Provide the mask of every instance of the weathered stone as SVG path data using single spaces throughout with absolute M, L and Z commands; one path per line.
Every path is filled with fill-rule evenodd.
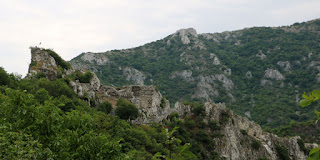
M 28 75 L 26 76 L 31 77 L 32 77 L 36 75 L 37 73 L 42 72 L 45 74 L 47 79 L 52 80 L 56 79 L 58 72 L 58 67 L 55 60 L 48 52 L 41 48 L 35 47 L 31 47 L 31 65 L 29 69 Z
M 145 74 L 138 70 L 133 68 L 127 67 L 125 67 L 123 71 L 123 73 L 126 77 L 127 82 L 128 81 L 131 81 L 135 83 L 133 84 L 140 85 L 144 85 L 144 81 L 146 78 Z
M 290 71 L 291 69 L 291 65 L 289 61 L 278 61 L 277 64 L 278 65 L 283 68 L 284 71 Z
M 251 71 L 247 71 L 249 72 L 246 72 L 246 78 L 251 78 L 252 76 L 252 75 Z
M 171 74 L 172 75 L 168 78 L 173 79 L 179 77 L 183 79 L 183 80 L 187 82 L 191 82 L 195 80 L 194 79 L 192 76 L 192 71 L 190 70 L 185 70 L 181 71 L 177 71 Z
M 268 69 L 265 71 L 265 75 L 263 75 L 267 78 L 278 80 L 284 80 L 285 78 L 280 72 L 274 69 Z

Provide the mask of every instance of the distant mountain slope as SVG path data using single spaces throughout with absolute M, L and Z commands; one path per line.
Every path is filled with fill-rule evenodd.
M 88 68 L 96 73 L 103 84 L 117 86 L 133 84 L 144 85 L 156 85 L 163 95 L 172 102 L 186 100 L 191 101 L 201 101 L 226 102 L 237 114 L 244 115 L 264 126 L 272 127 L 287 124 L 291 121 L 304 121 L 310 119 L 315 115 L 311 112 L 316 108 L 301 108 L 297 104 L 302 93 L 319 87 L 320 78 L 318 74 L 320 70 L 320 19 L 283 27 L 256 27 L 231 32 L 198 34 L 193 28 L 179 30 L 163 39 L 134 48 L 121 50 L 114 50 L 102 53 L 83 53 L 70 61 L 75 68 Z

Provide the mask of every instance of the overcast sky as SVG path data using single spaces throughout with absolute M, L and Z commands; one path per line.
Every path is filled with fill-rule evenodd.
M 246 27 L 261 26 L 277 26 L 290 25 L 296 22 L 302 22 L 320 18 L 320 0 L 57 0 L 51 1 L 41 0 L 0 0 L 0 66 L 4 67 L 9 73 L 18 73 L 24 76 L 27 72 L 31 57 L 29 47 L 42 43 L 41 47 L 52 48 L 66 60 L 70 60 L 83 52 L 100 52 L 115 49 L 124 49 L 139 46 L 149 42 L 161 39 L 181 28 L 195 28 L 198 33 L 212 33 L 242 29 Z

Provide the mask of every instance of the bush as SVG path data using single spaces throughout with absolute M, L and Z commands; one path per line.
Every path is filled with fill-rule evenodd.
M 0 68 L 0 85 L 9 85 L 10 79 L 9 75 L 1 66 Z
M 122 98 L 120 98 L 117 102 L 116 107 L 117 105 L 116 111 L 116 115 L 120 117 L 121 119 L 128 120 L 133 120 L 137 118 L 139 114 L 138 108 L 133 104 Z
M 41 89 L 40 89 L 36 92 L 35 96 L 35 100 L 36 99 L 42 104 L 44 104 L 44 100 L 45 101 L 49 99 L 49 95 L 48 91 L 43 88 Z
M 93 73 L 89 71 L 87 71 L 87 72 L 78 77 L 80 83 L 90 83 L 90 82 L 93 77 Z
M 253 140 L 251 144 L 251 147 L 256 150 L 260 150 L 259 149 L 261 146 L 261 142 L 257 140 Z
M 278 144 L 276 144 L 276 150 L 280 159 L 283 160 L 290 160 L 290 159 L 287 149 L 285 147 Z
M 302 139 L 298 139 L 297 142 L 301 151 L 302 151 L 306 154 L 310 153 L 309 152 L 309 150 L 305 147 L 304 143 L 305 143 Z
M 51 57 L 52 56 L 54 58 L 57 64 L 58 65 L 65 69 L 71 69 L 71 65 L 67 62 L 62 59 L 58 54 L 51 49 L 42 49 L 45 51 L 49 53 Z
M 98 110 L 106 113 L 110 113 L 112 109 L 112 104 L 110 102 L 106 101 L 104 102 L 99 104 L 98 109 Z
M 36 79 L 45 78 L 46 78 L 46 77 L 45 73 L 42 72 L 38 72 L 35 76 Z
M 166 98 L 162 97 L 160 107 L 163 108 L 165 107 L 165 99 Z

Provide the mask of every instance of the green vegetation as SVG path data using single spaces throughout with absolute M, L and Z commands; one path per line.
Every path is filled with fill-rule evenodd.
M 284 27 L 256 27 L 232 32 L 211 34 L 207 34 L 215 38 L 208 38 L 199 34 L 197 38 L 189 37 L 192 41 L 187 45 L 182 44 L 180 36 L 169 36 L 157 41 L 149 43 L 139 47 L 125 50 L 115 50 L 103 53 L 96 53 L 107 57 L 112 62 L 105 65 L 92 64 L 81 59 L 82 54 L 71 61 L 87 65 L 96 70 L 102 84 L 118 86 L 133 84 L 123 73 L 123 68 L 128 67 L 134 68 L 144 73 L 146 77 L 145 82 L 146 85 L 155 85 L 164 96 L 172 103 L 186 100 L 204 102 L 206 99 L 193 96 L 198 93 L 201 77 L 208 77 L 218 74 L 223 74 L 226 69 L 231 69 L 232 75 L 225 74 L 225 78 L 231 79 L 235 86 L 234 89 L 227 90 L 222 81 L 214 80 L 205 83 L 212 86 L 212 92 L 218 91 L 219 97 L 212 93 L 207 96 L 215 102 L 225 102 L 229 108 L 239 115 L 245 116 L 245 112 L 250 111 L 251 115 L 250 119 L 260 124 L 264 128 L 268 127 L 273 128 L 283 125 L 289 125 L 291 121 L 304 122 L 316 118 L 312 113 L 314 109 L 308 108 L 300 108 L 295 102 L 297 93 L 299 96 L 306 90 L 312 90 L 320 87 L 320 83 L 316 79 L 318 72 L 316 68 L 320 66 L 315 59 L 319 56 L 320 44 L 320 37 L 318 33 L 320 20 L 317 20 L 309 22 L 296 24 L 292 26 Z M 277 70 L 286 78 L 283 80 L 275 80 L 264 77 L 265 72 L 268 68 Z M 184 71 L 192 71 L 191 77 L 184 78 L 180 76 L 173 76 L 176 72 L 181 73 Z M 213 65 L 213 58 L 209 58 L 213 52 L 219 59 L 222 65 Z M 288 62 L 289 71 L 285 71 L 285 66 L 281 67 L 277 62 Z M 262 86 L 260 80 L 268 80 L 270 85 Z M 252 74 L 251 79 L 245 76 L 249 70 Z M 267 58 L 261 59 L 257 55 L 264 54 Z M 228 92 L 232 94 L 236 101 L 232 101 Z M 201 91 L 206 91 L 202 87 Z M 319 109 L 320 105 L 315 108 Z M 203 44 L 203 48 L 199 47 Z
M 78 80 L 79 80 L 80 83 L 90 83 L 90 82 L 93 77 L 93 73 L 89 71 L 85 72 L 84 74 L 79 71 L 78 72 L 77 70 L 76 75 L 75 79 Z
M 67 69 L 67 70 L 71 68 L 71 65 L 67 62 L 62 59 L 56 52 L 51 49 L 42 49 L 45 51 L 49 53 L 51 57 L 52 56 L 54 58 L 57 64 L 58 65 L 65 69 Z
M 318 101 L 320 98 L 320 91 L 318 90 L 313 90 L 311 94 L 307 94 L 305 93 L 301 96 L 304 98 L 300 101 L 300 105 L 303 107 L 305 107 L 309 106 L 316 101 Z M 317 148 L 313 148 L 309 153 L 309 158 L 306 160 L 315 160 L 320 159 L 320 147 L 315 147 Z M 316 110 L 314 110 L 314 112 L 317 116 L 317 123 L 320 119 L 320 112 Z M 303 151 L 307 151 L 305 150 L 307 149 L 303 148 L 302 147 Z
M 137 118 L 139 114 L 138 108 L 133 104 L 122 98 L 120 98 L 117 102 L 116 106 L 117 106 L 116 110 L 115 110 L 117 117 L 118 115 L 121 119 L 128 120 L 133 120 Z
M 281 160 L 290 160 L 290 158 L 287 150 L 286 147 L 282 146 L 278 144 L 276 144 L 276 149 L 278 156 Z
M 256 150 L 259 150 L 261 146 L 261 142 L 257 140 L 253 140 L 251 144 L 251 147 Z
M 213 141 L 210 137 L 210 132 L 200 129 L 198 129 L 189 134 L 183 122 L 176 117 L 172 117 L 171 122 L 167 121 L 162 124 L 151 124 L 150 126 L 140 125 L 134 125 L 118 117 L 104 113 L 109 110 L 110 103 L 105 102 L 96 109 L 89 107 L 88 103 L 81 100 L 66 83 L 63 79 L 58 79 L 54 81 L 49 81 L 43 78 L 37 79 L 21 79 L 20 77 L 8 74 L 0 67 L 0 76 L 6 78 L 6 81 L 1 81 L 0 90 L 0 155 L 1 159 L 148 159 L 166 157 L 166 159 L 207 159 L 210 157 L 220 158 L 217 154 L 212 152 Z M 118 107 L 132 107 L 132 104 L 120 98 L 117 104 Z M 206 150 L 211 151 L 209 156 Z M 128 119 L 136 117 L 132 115 Z M 197 138 L 198 134 L 202 136 Z
M 98 109 L 100 111 L 107 113 L 107 114 L 111 112 L 112 108 L 112 104 L 109 102 L 108 101 L 104 101 L 104 102 L 99 104 Z

